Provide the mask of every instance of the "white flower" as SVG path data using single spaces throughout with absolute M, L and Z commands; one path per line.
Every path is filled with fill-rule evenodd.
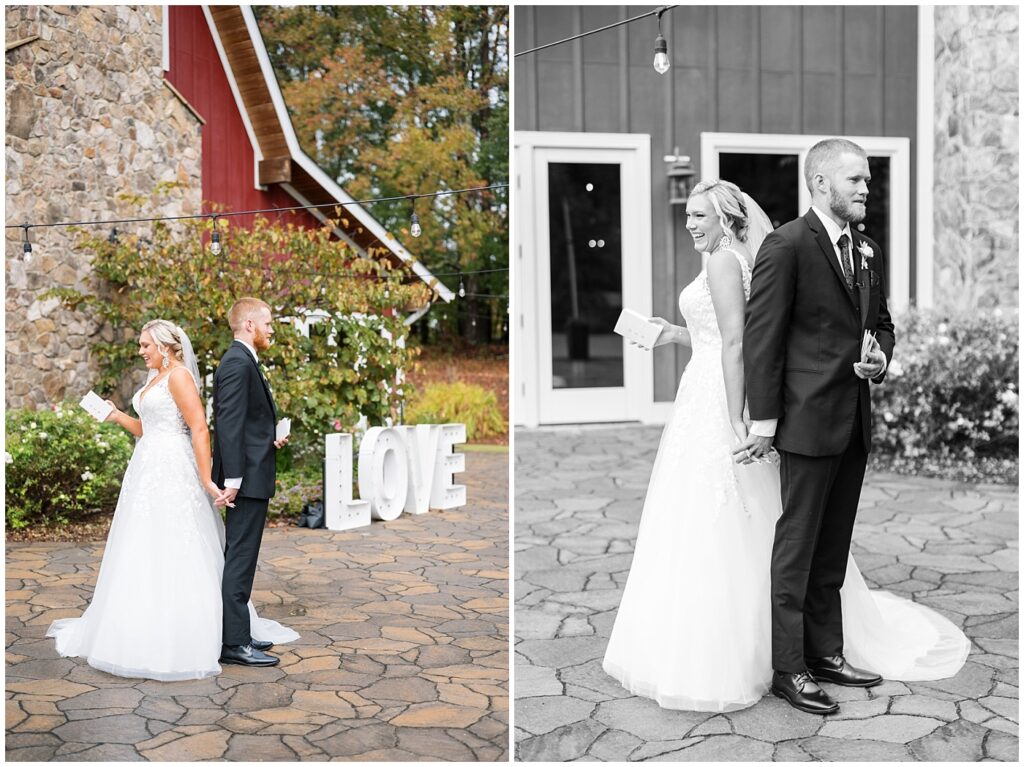
M 862 257 L 868 259 L 874 256 L 873 250 L 866 242 L 862 241 L 858 243 L 858 251 Z
M 14 460 L 12 455 L 8 452 L 5 451 L 5 463 L 8 464 L 12 464 Z
M 1008 389 L 1000 393 L 999 400 L 1005 405 L 1012 408 L 1016 408 L 1018 403 L 1018 397 L 1017 393 L 1010 389 Z
M 883 416 L 886 423 L 890 423 L 895 420 L 895 416 L 890 412 L 886 411 Z
M 86 470 L 81 476 L 82 481 L 86 482 L 94 478 L 95 475 L 90 471 Z
M 944 321 L 938 325 L 937 330 L 939 334 L 943 334 L 947 332 L 948 326 Z
M 48 439 L 48 434 L 44 431 L 40 431 L 39 434 L 39 439 L 44 440 Z
M 35 421 L 31 421 L 29 424 L 29 428 L 34 429 L 38 428 L 37 427 L 37 425 Z
M 888 375 L 892 377 L 898 377 L 902 375 L 904 371 L 898 360 L 894 360 L 887 366 Z

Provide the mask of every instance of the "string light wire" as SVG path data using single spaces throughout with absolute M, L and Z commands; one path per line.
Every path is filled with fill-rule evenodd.
M 655 10 L 623 20 L 595 29 L 591 30 L 520 52 L 514 54 L 514 58 L 534 53 L 552 47 L 556 46 L 621 26 L 652 16 L 658 16 L 659 20 L 662 14 L 667 11 L 678 6 L 676 5 L 669 5 L 665 6 L 660 6 Z

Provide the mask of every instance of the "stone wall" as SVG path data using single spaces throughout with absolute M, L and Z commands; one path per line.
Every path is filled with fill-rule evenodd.
M 6 53 L 6 224 L 104 220 L 139 213 L 122 200 L 122 195 L 150 195 L 159 182 L 181 182 L 161 207 L 161 215 L 198 213 L 201 201 L 201 126 L 162 81 L 162 6 L 9 6 L 5 8 L 7 46 L 21 42 Z M 88 253 L 74 248 L 73 234 L 62 227 L 30 229 L 33 255 L 23 259 L 21 229 L 6 230 L 6 403 L 8 408 L 45 405 L 89 391 L 96 374 L 88 349 L 97 339 L 134 341 L 135 329 L 103 327 L 81 313 L 67 311 L 55 300 L 42 297 L 50 288 L 93 286 Z
M 934 289 L 936 306 L 948 308 L 1017 307 L 1019 299 L 1018 223 L 1019 145 L 1019 19 L 1017 6 L 935 6 L 935 218 Z

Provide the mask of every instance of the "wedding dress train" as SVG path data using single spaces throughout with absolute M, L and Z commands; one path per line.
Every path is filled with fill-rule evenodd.
M 685 371 L 655 461 L 641 519 L 633 560 L 602 668 L 632 693 L 654 699 L 664 708 L 709 711 L 735 710 L 755 704 L 768 690 L 772 678 L 769 577 L 775 521 L 781 513 L 780 473 L 774 464 L 736 465 L 731 452 L 737 440 L 729 422 L 721 360 L 721 340 L 704 270 L 680 295 L 679 304 L 691 337 L 693 355 Z M 938 679 L 954 675 L 965 661 L 971 645 L 959 629 L 933 610 L 881 591 L 869 591 L 851 555 L 842 596 L 846 656 L 850 662 L 891 679 L 912 680 Z M 745 291 L 749 297 L 750 267 L 738 253 Z
M 219 673 L 222 622 L 223 522 L 201 485 L 190 435 L 164 378 L 144 394 L 137 392 L 132 402 L 142 421 L 143 431 L 126 470 L 91 602 L 82 617 L 54 620 L 46 634 L 55 638 L 59 655 L 85 657 L 91 666 L 116 675 L 167 681 L 204 678 Z M 258 618 L 250 602 L 253 638 L 282 643 L 297 640 L 298 634 L 274 621 Z

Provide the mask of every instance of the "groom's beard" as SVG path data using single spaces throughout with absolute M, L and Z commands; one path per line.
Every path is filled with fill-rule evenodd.
M 253 347 L 258 351 L 264 351 L 270 348 L 270 336 L 257 329 L 253 339 Z
M 866 216 L 866 205 L 863 203 L 857 204 L 844 199 L 837 195 L 834 188 L 830 188 L 828 200 L 828 204 L 832 212 L 841 219 L 850 223 L 857 223 L 862 221 Z

